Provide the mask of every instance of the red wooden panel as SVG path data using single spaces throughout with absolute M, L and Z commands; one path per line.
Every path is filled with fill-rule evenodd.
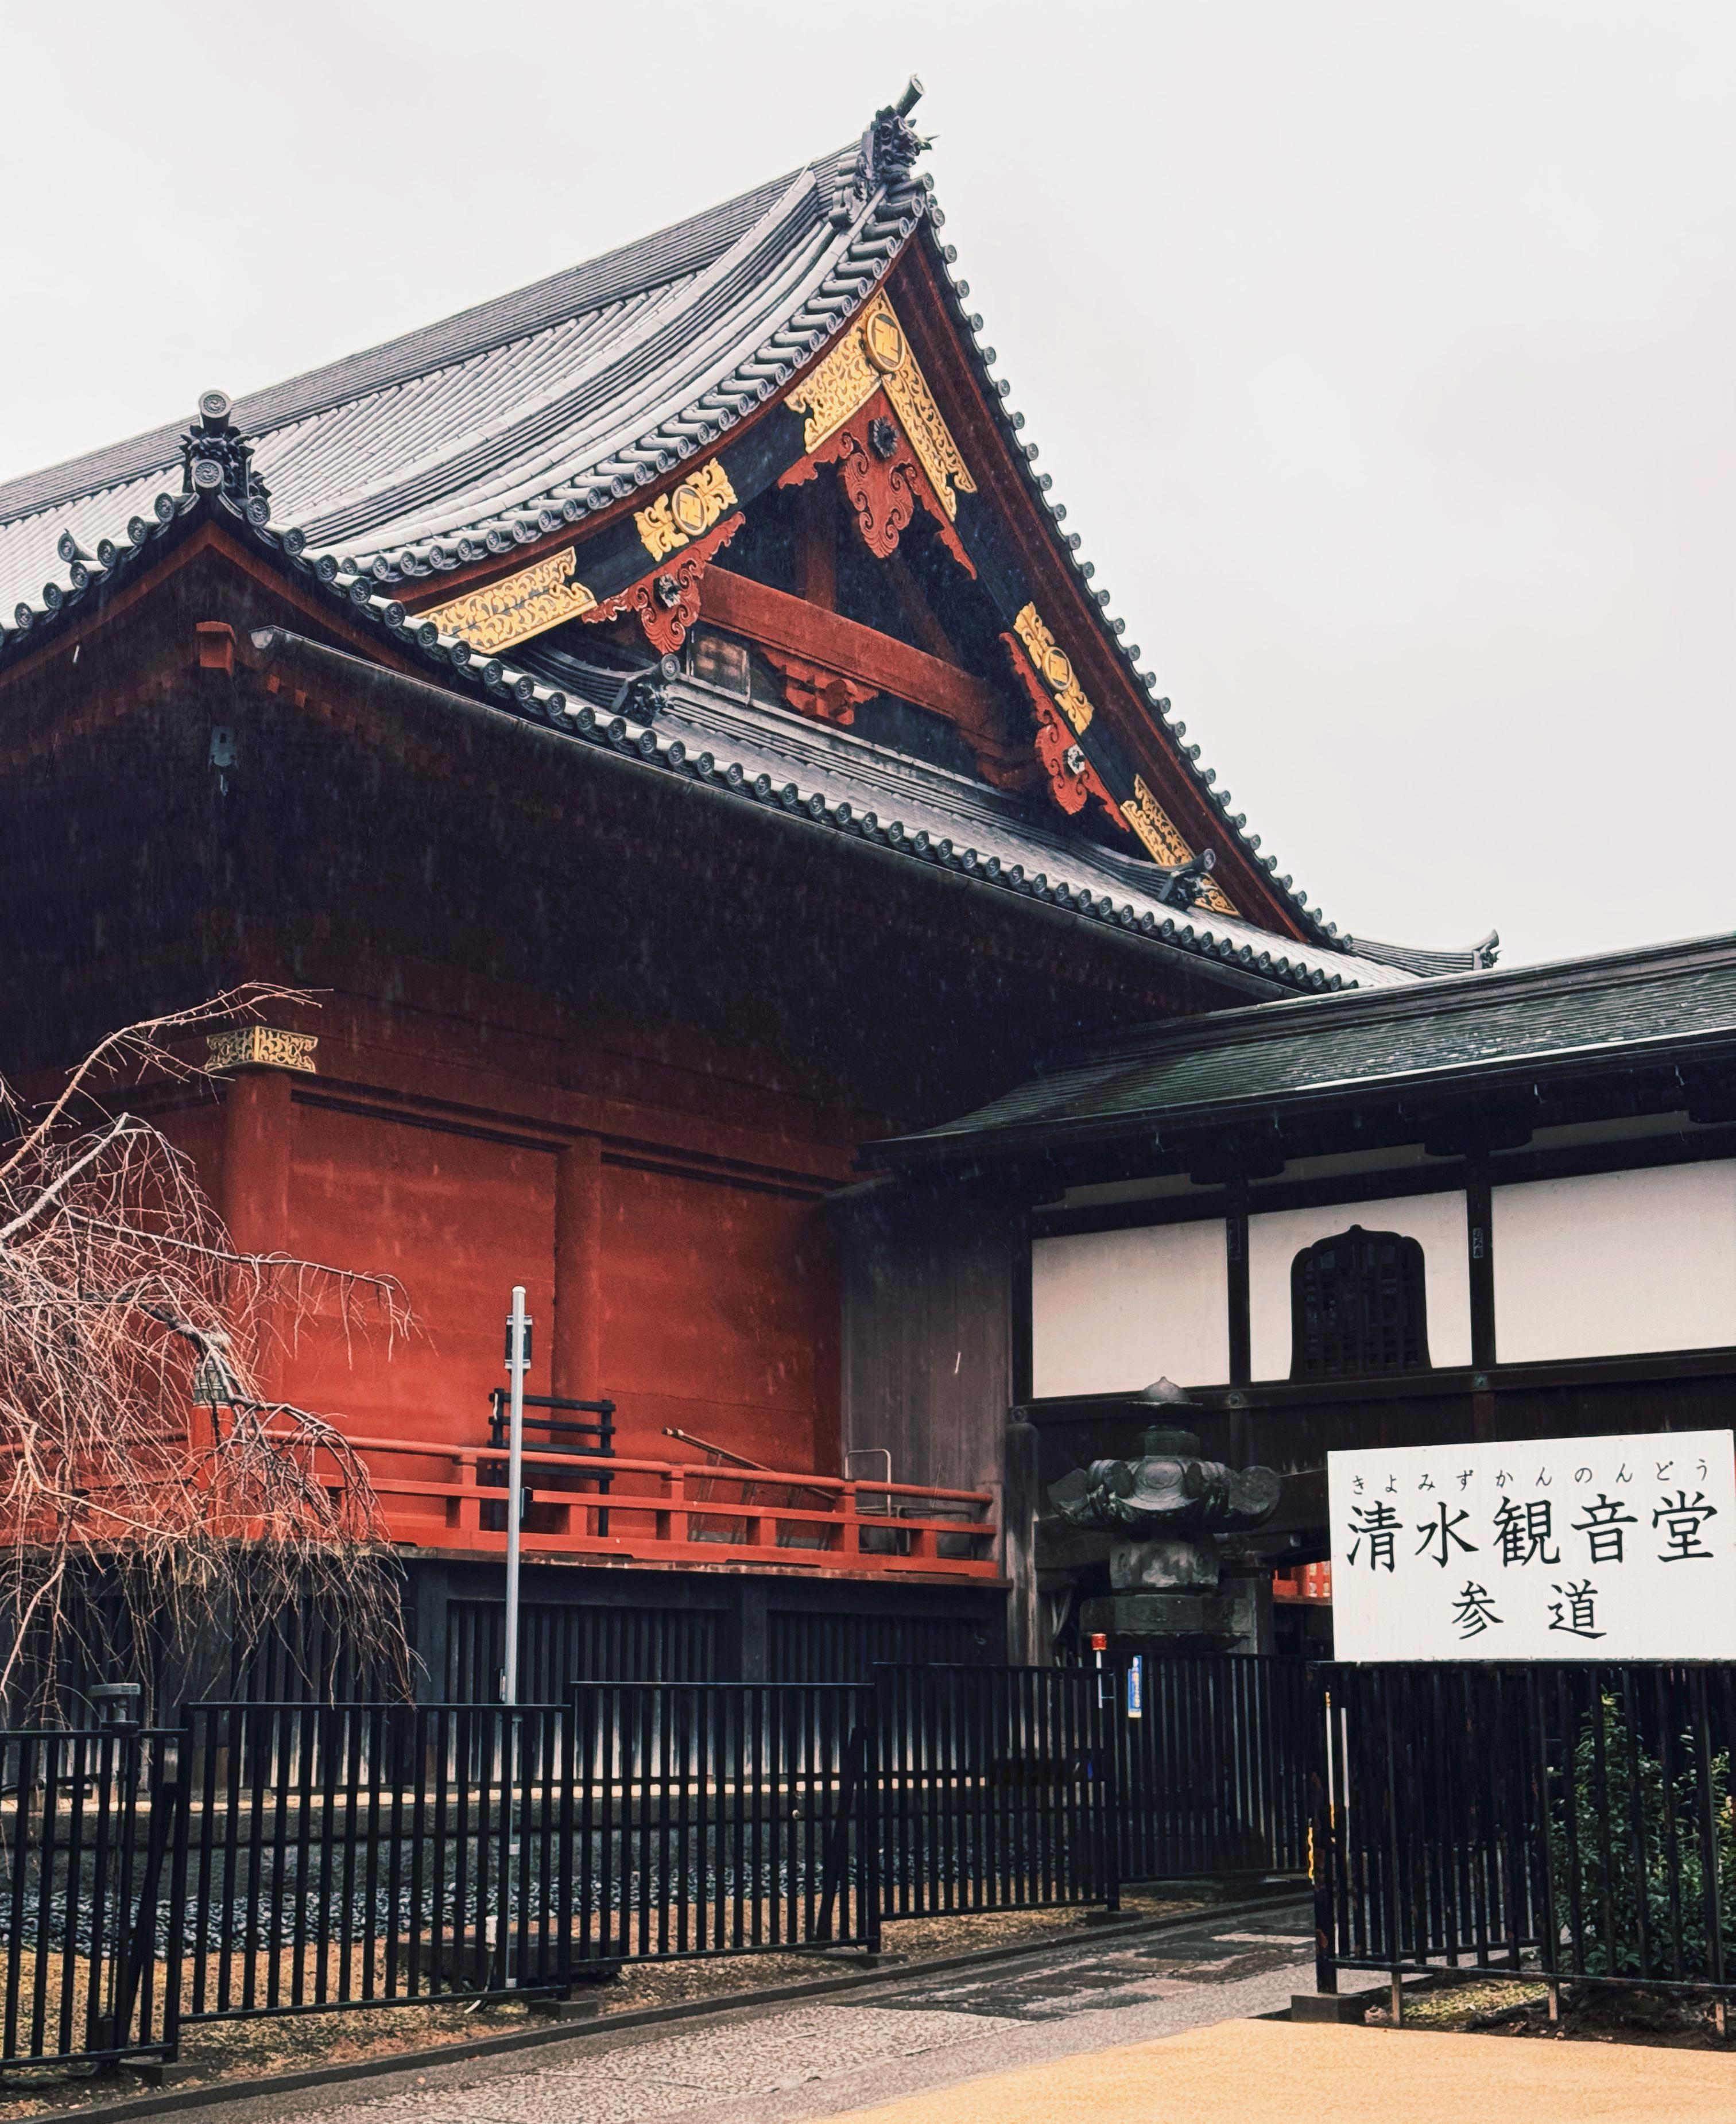
M 553 1322 L 554 1158 L 552 1154 L 385 1120 L 299 1106 L 293 1107 L 289 1245 L 300 1254 L 342 1266 L 394 1274 L 403 1285 L 420 1330 L 387 1357 L 382 1341 L 355 1341 L 346 1351 L 342 1324 L 330 1305 L 303 1328 L 301 1344 L 282 1373 L 287 1398 L 346 1418 L 346 1428 L 478 1444 L 486 1438 L 488 1393 L 503 1381 L 503 1325 L 513 1282 L 524 1282 L 537 1330 L 530 1391 L 547 1393 Z
M 686 1457 L 661 1435 L 672 1424 L 771 1466 L 838 1473 L 835 1361 L 836 1276 L 830 1234 L 815 1203 L 777 1193 L 605 1162 L 603 1391 L 619 1403 L 619 1451 L 652 1458 Z

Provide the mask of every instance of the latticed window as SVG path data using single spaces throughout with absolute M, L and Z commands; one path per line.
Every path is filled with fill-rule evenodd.
M 1394 1233 L 1369 1231 L 1354 1225 L 1344 1233 L 1318 1241 L 1296 1255 L 1291 1266 L 1292 1379 L 1335 1379 L 1386 1374 L 1428 1368 L 1423 1250 L 1418 1241 Z

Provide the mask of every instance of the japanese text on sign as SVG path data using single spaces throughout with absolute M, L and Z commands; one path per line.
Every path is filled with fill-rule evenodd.
M 1328 1457 L 1335 1656 L 1346 1660 L 1513 1659 L 1728 1659 L 1736 1655 L 1736 1442 L 1729 1431 L 1330 1453 Z

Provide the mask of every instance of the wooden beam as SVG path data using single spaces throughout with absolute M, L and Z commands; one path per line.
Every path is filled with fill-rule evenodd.
M 1488 1158 L 1478 1156 L 1469 1162 L 1466 1170 L 1467 1238 L 1472 1367 L 1484 1371 L 1497 1362 L 1495 1296 L 1493 1252 L 1492 1192 Z
M 1009 740 L 1003 724 L 1002 705 L 991 687 L 965 670 L 854 621 L 715 565 L 708 571 L 702 616 L 719 627 L 821 665 L 945 717 L 957 726 L 974 752 L 1001 770 L 1027 764 L 1029 748 Z

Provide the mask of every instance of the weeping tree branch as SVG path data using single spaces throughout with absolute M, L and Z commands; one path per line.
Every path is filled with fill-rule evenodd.
M 238 1661 L 295 1617 L 312 1615 L 363 1665 L 402 1681 L 408 1673 L 396 1585 L 367 1468 L 334 1421 L 261 1393 L 262 1345 L 317 1322 L 394 1342 L 411 1324 L 396 1281 L 281 1255 L 236 1251 L 185 1156 L 148 1120 L 101 1108 L 106 1080 L 205 1075 L 169 1045 L 176 1036 L 253 1014 L 268 1000 L 306 1001 L 289 990 L 252 988 L 122 1029 L 99 1044 L 48 1105 L 32 1114 L 0 1083 L 0 1108 L 16 1132 L 0 1155 L 0 1703 L 28 1695 L 47 1716 L 69 1666 L 125 1663 L 148 1680 L 147 1643 L 162 1634 L 185 1643 L 227 1640 Z

